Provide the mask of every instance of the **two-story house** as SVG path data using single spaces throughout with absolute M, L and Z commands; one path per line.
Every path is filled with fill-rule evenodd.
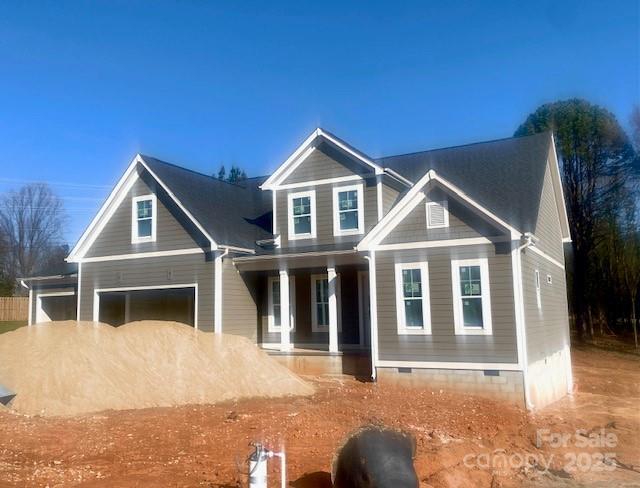
M 136 156 L 66 260 L 78 264 L 77 277 L 45 278 L 24 282 L 32 290 L 31 318 L 65 315 L 60 305 L 55 314 L 42 311 L 68 295 L 64 311 L 77 307 L 73 318 L 118 324 L 141 319 L 178 320 L 201 330 L 244 335 L 290 364 L 334 367 L 365 363 L 370 376 L 377 380 L 432 384 L 515 400 L 532 409 L 543 406 L 572 390 L 563 245 L 570 237 L 553 136 L 547 133 L 374 159 L 323 129 L 317 129 L 268 178 L 252 178 L 234 185 L 145 155 Z

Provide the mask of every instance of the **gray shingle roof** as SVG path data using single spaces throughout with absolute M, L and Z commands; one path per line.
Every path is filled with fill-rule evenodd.
M 550 131 L 533 135 L 497 140 L 381 158 L 375 160 L 382 166 L 391 168 L 415 183 L 431 169 L 466 193 L 470 197 L 508 223 L 522 232 L 534 232 L 538 213 L 547 160 L 552 139 Z
M 217 244 L 254 249 L 256 239 L 266 239 L 271 237 L 271 196 L 258 188 L 267 177 L 250 178 L 235 185 L 149 156 L 141 155 L 142 159 L 202 226 L 213 238 Z

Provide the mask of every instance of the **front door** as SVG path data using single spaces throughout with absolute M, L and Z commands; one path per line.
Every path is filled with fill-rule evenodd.
M 358 273 L 359 323 L 360 345 L 366 347 L 370 347 L 370 335 L 371 331 L 370 318 L 370 302 L 369 298 L 370 294 L 369 285 L 369 275 L 367 271 L 359 271 Z

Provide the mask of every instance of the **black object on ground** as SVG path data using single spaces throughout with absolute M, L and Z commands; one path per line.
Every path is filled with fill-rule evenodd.
M 395 430 L 371 426 L 362 428 L 351 435 L 339 450 L 334 460 L 332 470 L 332 479 L 334 488 L 414 488 L 418 487 L 418 479 L 413 463 L 415 451 L 415 439 L 404 433 Z
M 6 406 L 16 395 L 16 394 L 2 385 L 0 383 L 0 402 L 1 404 Z

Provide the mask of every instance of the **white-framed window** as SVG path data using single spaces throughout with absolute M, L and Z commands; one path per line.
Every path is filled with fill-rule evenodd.
M 281 330 L 281 312 L 280 289 L 280 280 L 279 276 L 270 276 L 268 279 L 268 333 L 279 333 Z M 296 312 L 295 305 L 295 276 L 289 276 L 289 294 L 290 298 L 289 302 L 290 312 L 290 330 L 295 330 L 295 316 Z
M 312 324 L 312 332 L 329 332 L 329 286 L 327 274 L 316 274 L 311 276 L 311 300 L 312 308 L 311 312 Z M 341 284 L 340 275 L 336 274 L 336 297 L 337 309 L 338 331 L 341 331 Z
M 538 269 L 537 268 L 534 272 L 534 280 L 536 293 L 537 307 L 539 309 L 541 309 L 541 290 L 540 273 Z
M 451 264 L 452 270 L 452 279 L 455 334 L 460 335 L 492 335 L 491 305 L 489 281 L 488 261 L 486 257 L 477 259 L 459 260 L 452 260 Z
M 426 209 L 427 227 L 428 229 L 445 228 L 449 226 L 448 200 L 439 201 L 439 202 L 431 201 L 426 202 Z
M 316 238 L 316 211 L 315 190 L 309 191 L 290 193 L 288 195 L 288 236 L 289 240 Z
M 397 328 L 398 334 L 431 334 L 430 300 L 428 262 L 416 262 L 414 263 L 395 263 L 396 304 L 397 320 Z
M 155 194 L 150 194 L 132 198 L 132 231 L 131 243 L 154 242 L 156 239 L 157 217 L 157 200 Z
M 333 220 L 334 236 L 351 235 L 360 234 L 364 233 L 364 211 L 363 184 L 355 184 L 357 185 L 342 186 L 333 188 Z

